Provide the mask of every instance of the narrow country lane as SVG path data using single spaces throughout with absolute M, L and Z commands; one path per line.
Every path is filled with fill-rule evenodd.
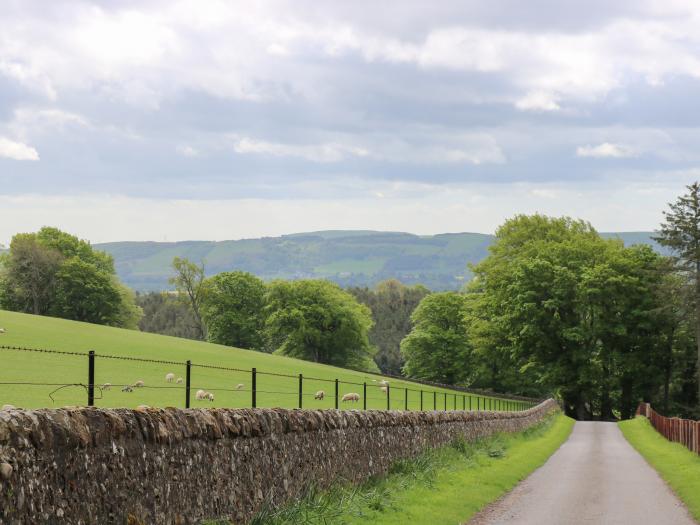
M 658 475 L 632 447 L 625 439 L 616 424 L 604 422 L 577 422 L 569 439 L 546 463 L 503 498 L 488 507 L 468 523 L 472 525 L 576 525 L 583 524 L 628 525 L 691 525 L 695 523 L 683 505 Z

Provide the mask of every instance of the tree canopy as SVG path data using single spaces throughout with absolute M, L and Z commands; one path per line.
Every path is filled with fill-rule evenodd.
M 326 364 L 372 371 L 379 371 L 372 358 L 376 350 L 369 344 L 368 333 L 372 325 L 371 313 L 368 307 L 357 302 L 355 298 L 335 284 L 325 280 L 301 280 L 297 281 L 273 281 L 269 286 L 266 298 L 266 315 L 265 332 L 269 344 L 281 354 Z

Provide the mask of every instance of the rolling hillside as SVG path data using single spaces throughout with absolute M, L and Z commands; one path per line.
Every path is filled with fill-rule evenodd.
M 85 353 L 93 349 L 98 355 L 95 364 L 95 384 L 111 383 L 113 388 L 96 394 L 96 405 L 106 407 L 134 407 L 138 405 L 183 407 L 185 399 L 184 384 L 169 383 L 164 380 L 168 372 L 185 378 L 185 361 L 192 360 L 192 407 L 251 407 L 251 367 L 257 367 L 257 403 L 259 407 L 275 407 L 296 408 L 298 401 L 298 374 L 303 374 L 303 408 L 333 408 L 334 380 L 340 379 L 339 393 L 363 392 L 363 383 L 368 382 L 367 408 L 387 409 L 386 395 L 380 390 L 376 382 L 381 376 L 352 371 L 291 358 L 190 340 L 104 326 L 0 310 L 0 326 L 8 331 L 0 336 L 0 345 Z M 88 358 L 83 356 L 0 349 L 0 406 L 7 403 L 26 408 L 51 407 L 86 404 L 86 390 L 81 384 L 87 384 Z M 420 409 L 420 389 L 424 390 L 425 409 L 432 409 L 432 391 L 437 390 L 438 408 L 444 407 L 444 393 L 448 391 L 448 408 L 462 408 L 462 394 L 450 395 L 451 391 L 390 379 L 390 397 L 392 409 L 404 409 L 405 388 L 414 389 L 408 392 L 409 409 Z M 215 402 L 194 400 L 194 393 L 199 388 L 215 393 Z M 142 379 L 146 385 L 130 393 L 121 391 L 121 386 L 135 383 Z M 168 364 L 120 359 L 115 357 L 162 360 L 173 362 Z M 315 400 L 314 395 L 319 389 L 326 392 L 325 400 Z M 361 403 L 340 404 L 346 408 L 363 408 Z M 465 396 L 465 406 L 469 408 L 469 396 Z M 476 398 L 472 398 L 473 408 L 477 406 Z
M 434 290 L 458 288 L 470 278 L 467 263 L 476 263 L 485 257 L 493 236 L 475 233 L 460 233 L 425 236 L 396 232 L 358 231 L 323 231 L 266 238 L 231 241 L 190 241 L 170 243 L 158 242 L 122 242 L 99 244 L 95 246 L 113 255 L 120 278 L 132 288 L 143 291 L 168 289 L 169 266 L 174 256 L 183 256 L 195 261 L 205 260 L 207 274 L 236 269 L 248 271 L 264 279 L 327 278 L 345 286 L 352 285 L 369 286 L 388 278 L 397 278 L 408 284 L 421 283 Z M 619 237 L 627 243 L 652 243 L 649 232 L 624 232 L 620 233 L 603 233 L 607 237 Z

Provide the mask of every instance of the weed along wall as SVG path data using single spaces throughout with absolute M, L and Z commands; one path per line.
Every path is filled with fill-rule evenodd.
M 264 503 L 277 506 L 301 495 L 312 481 L 323 488 L 342 478 L 358 483 L 372 475 L 385 473 L 392 462 L 416 455 L 424 449 L 444 445 L 459 437 L 471 439 L 498 431 L 517 431 L 532 425 L 559 406 L 551 399 L 529 410 L 518 412 L 408 412 L 262 409 L 148 409 L 142 410 L 82 408 L 78 409 L 0 410 L 0 524 L 50 523 L 83 524 L 186 524 L 209 518 L 226 517 L 237 523 L 246 523 Z

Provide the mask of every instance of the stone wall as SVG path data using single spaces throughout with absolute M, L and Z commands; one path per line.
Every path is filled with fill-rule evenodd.
M 192 524 L 206 518 L 226 517 L 239 524 L 248 521 L 265 501 L 278 506 L 301 495 L 311 482 L 326 487 L 340 479 L 358 482 L 386 472 L 392 462 L 416 455 L 426 448 L 444 445 L 459 437 L 471 439 L 498 431 L 517 431 L 530 426 L 558 407 L 552 399 L 524 412 L 412 412 L 258 409 L 146 409 L 142 410 L 78 408 L 0 411 L 0 524 L 64 523 L 69 524 Z

